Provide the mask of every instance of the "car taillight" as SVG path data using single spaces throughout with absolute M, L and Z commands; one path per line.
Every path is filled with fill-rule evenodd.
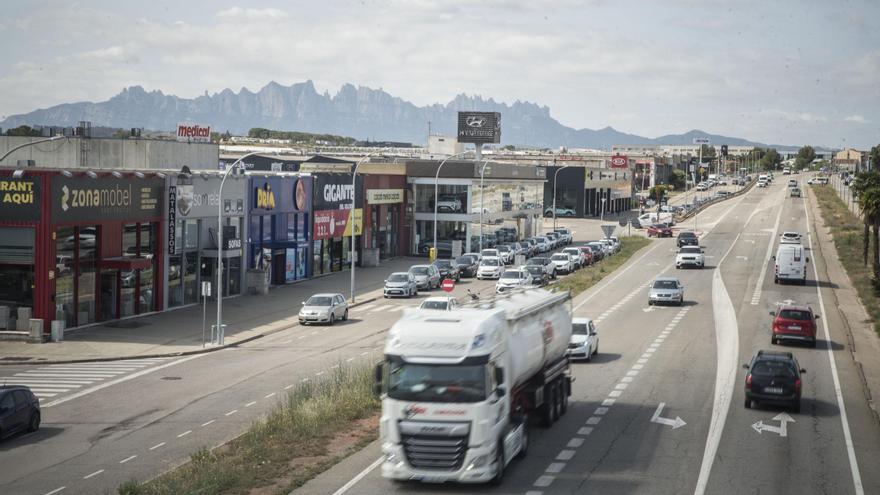
M 749 373 L 746 377 L 745 388 L 751 390 L 752 382 L 752 375 L 750 374 Z
M 795 389 L 797 393 L 800 393 L 801 389 L 801 381 L 800 379 L 796 379 L 795 384 Z

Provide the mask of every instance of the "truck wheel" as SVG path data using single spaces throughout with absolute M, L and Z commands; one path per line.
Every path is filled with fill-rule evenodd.
M 496 449 L 496 454 L 495 461 L 497 468 L 497 470 L 490 482 L 491 485 L 496 486 L 500 486 L 503 480 L 504 470 L 505 469 L 504 462 L 504 458 L 503 443 L 499 442 L 499 444 Z
M 543 406 L 542 419 L 543 426 L 548 428 L 552 426 L 556 420 L 555 414 L 556 410 L 555 405 L 556 401 L 555 394 L 555 387 L 545 387 L 546 395 L 546 400 Z
M 560 415 L 561 416 L 566 414 L 568 405 L 569 397 L 567 388 L 565 380 L 560 380 L 560 396 L 561 400 Z

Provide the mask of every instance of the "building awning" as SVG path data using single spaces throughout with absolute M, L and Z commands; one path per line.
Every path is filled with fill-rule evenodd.
M 138 269 L 147 269 L 152 267 L 153 258 L 143 257 L 112 257 L 110 258 L 104 258 L 99 261 L 99 267 L 103 269 L 135 270 Z

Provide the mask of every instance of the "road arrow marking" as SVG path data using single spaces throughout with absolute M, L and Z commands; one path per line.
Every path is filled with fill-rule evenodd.
M 658 262 L 650 262 L 645 265 L 647 266 L 658 266 L 661 264 Z
M 781 425 L 777 426 L 766 424 L 761 420 L 751 425 L 751 426 L 756 432 L 760 434 L 764 431 L 768 431 L 779 434 L 782 437 L 787 437 L 787 422 L 796 422 L 791 416 L 786 413 L 780 413 L 771 420 L 774 421 L 779 421 Z
M 746 239 L 743 241 L 750 243 L 755 244 L 755 240 L 751 239 Z
M 796 302 L 795 301 L 790 299 L 785 299 L 787 300 L 783 300 L 782 303 L 788 305 L 792 305 Z
M 646 308 L 642 308 L 642 311 L 646 313 L 651 312 L 652 312 L 656 309 L 654 306 L 650 306 Z
M 686 425 L 686 422 L 679 417 L 678 416 L 674 419 L 660 417 L 661 413 L 666 404 L 661 402 L 652 417 L 650 422 L 652 422 L 668 426 L 672 426 L 672 430 L 682 427 Z
M 740 259 L 742 259 L 744 261 L 748 261 L 748 257 L 746 256 L 738 256 L 735 258 Z

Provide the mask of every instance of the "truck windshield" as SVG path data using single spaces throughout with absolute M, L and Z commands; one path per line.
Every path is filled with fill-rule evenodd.
M 406 363 L 391 363 L 388 387 L 388 396 L 394 399 L 428 402 L 443 402 L 460 403 L 479 402 L 486 399 L 486 385 L 485 366 L 481 365 L 430 365 Z

